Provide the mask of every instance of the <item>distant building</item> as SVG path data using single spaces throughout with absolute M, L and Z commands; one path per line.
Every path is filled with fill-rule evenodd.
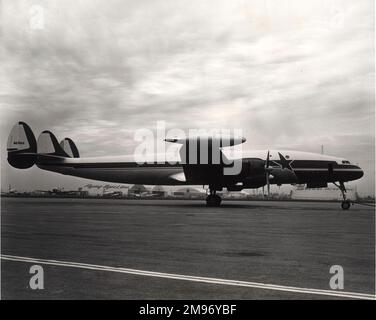
M 328 188 L 305 188 L 302 186 L 298 186 L 297 188 L 291 191 L 291 199 L 298 200 L 336 200 L 340 201 L 343 200 L 341 191 L 337 188 L 332 187 Z M 355 200 L 357 199 L 357 195 L 356 190 L 348 188 L 346 195 L 348 199 Z
M 103 187 L 102 185 L 98 185 L 88 184 L 82 187 L 83 192 L 84 191 L 88 193 L 86 194 L 90 197 L 94 197 L 101 196 L 103 195 Z
M 123 197 L 127 195 L 128 193 L 128 186 L 122 185 L 112 185 L 114 184 L 100 185 L 88 184 L 78 189 L 85 193 L 84 194 L 90 197 Z
M 230 199 L 245 199 L 250 196 L 249 195 L 249 194 L 243 191 L 239 191 L 241 192 L 230 192 L 222 193 L 223 198 Z
M 152 188 L 152 196 L 157 197 L 166 197 L 167 195 L 167 193 L 162 186 L 157 185 Z
M 80 188 L 77 190 L 66 190 L 62 187 L 58 187 L 48 190 L 43 190 L 37 189 L 39 190 L 34 190 L 28 194 L 31 196 L 40 197 L 69 197 L 73 198 L 78 197 L 83 197 L 87 196 L 87 192 Z
M 33 190 L 31 193 L 31 195 L 36 196 L 46 196 L 51 195 L 52 191 L 48 190 Z
M 17 190 L 12 188 L 10 184 L 9 183 L 8 190 L 6 191 L 1 190 L 1 195 L 6 196 L 16 195 L 18 194 Z
M 133 186 L 129 188 L 128 193 L 129 196 L 139 197 L 143 196 L 147 196 L 151 194 L 150 193 L 148 189 L 143 185 L 140 185 L 136 184 L 138 185 L 133 185 Z
M 188 188 L 181 188 L 173 192 L 173 196 L 176 197 L 180 197 L 188 199 L 201 199 L 206 197 L 206 194 L 196 189 L 191 187 L 186 187 Z
M 128 195 L 128 193 L 129 187 L 124 185 L 109 185 L 111 184 L 103 186 L 103 196 L 106 197 L 124 197 Z

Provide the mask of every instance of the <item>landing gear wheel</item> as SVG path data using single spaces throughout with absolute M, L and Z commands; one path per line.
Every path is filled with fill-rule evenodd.
M 343 198 L 343 203 L 342 201 L 341 206 L 343 210 L 347 210 L 349 209 L 351 205 L 351 201 L 347 200 L 346 197 L 346 190 L 345 186 L 343 182 L 339 182 L 339 186 L 337 183 L 333 182 L 333 184 L 339 188 L 342 194 Z
M 347 210 L 349 209 L 351 204 L 350 201 L 346 200 L 347 201 L 343 201 L 341 205 L 341 206 L 343 210 Z
M 208 207 L 219 207 L 221 203 L 221 197 L 215 194 L 211 194 L 207 196 L 206 201 Z

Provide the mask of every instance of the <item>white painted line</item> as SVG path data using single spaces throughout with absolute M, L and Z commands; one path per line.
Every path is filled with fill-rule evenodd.
M 118 267 L 114 267 L 90 264 L 44 259 L 40 259 L 27 257 L 8 255 L 1 255 L 1 259 L 4 260 L 24 262 L 39 264 L 59 266 L 94 270 L 101 271 L 121 273 L 136 275 L 170 279 L 205 283 L 236 286 L 279 291 L 310 294 L 347 298 L 360 299 L 374 300 L 376 299 L 375 295 L 361 293 L 318 289 L 294 287 L 253 282 L 204 277 L 177 274 L 156 272 Z

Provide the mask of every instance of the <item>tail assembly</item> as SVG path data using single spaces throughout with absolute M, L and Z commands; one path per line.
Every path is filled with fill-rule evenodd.
M 7 146 L 8 158 L 8 163 L 12 166 L 19 169 L 24 169 L 32 167 L 35 164 L 37 156 L 37 143 L 34 135 L 30 127 L 26 123 L 22 122 L 18 122 L 12 129 L 10 134 L 8 138 Z
M 38 155 L 50 156 L 65 157 L 70 157 L 64 150 L 58 142 L 58 141 L 54 135 L 54 134 L 47 130 L 42 132 L 38 138 L 37 143 L 37 151 Z
M 74 142 L 69 138 L 64 138 L 60 143 L 61 148 L 65 151 L 68 156 L 72 158 L 79 158 L 79 152 Z
M 59 143 L 55 136 L 49 131 L 43 131 L 36 142 L 35 137 L 30 127 L 25 122 L 18 122 L 12 129 L 7 142 L 8 162 L 11 166 L 20 169 L 26 169 L 31 167 L 40 160 L 58 160 L 55 158 L 79 158 L 79 153 L 77 147 L 71 139 L 66 138 Z

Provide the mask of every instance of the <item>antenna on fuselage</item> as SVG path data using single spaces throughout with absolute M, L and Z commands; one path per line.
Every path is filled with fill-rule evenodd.
M 321 154 L 324 154 L 324 145 L 321 145 Z

